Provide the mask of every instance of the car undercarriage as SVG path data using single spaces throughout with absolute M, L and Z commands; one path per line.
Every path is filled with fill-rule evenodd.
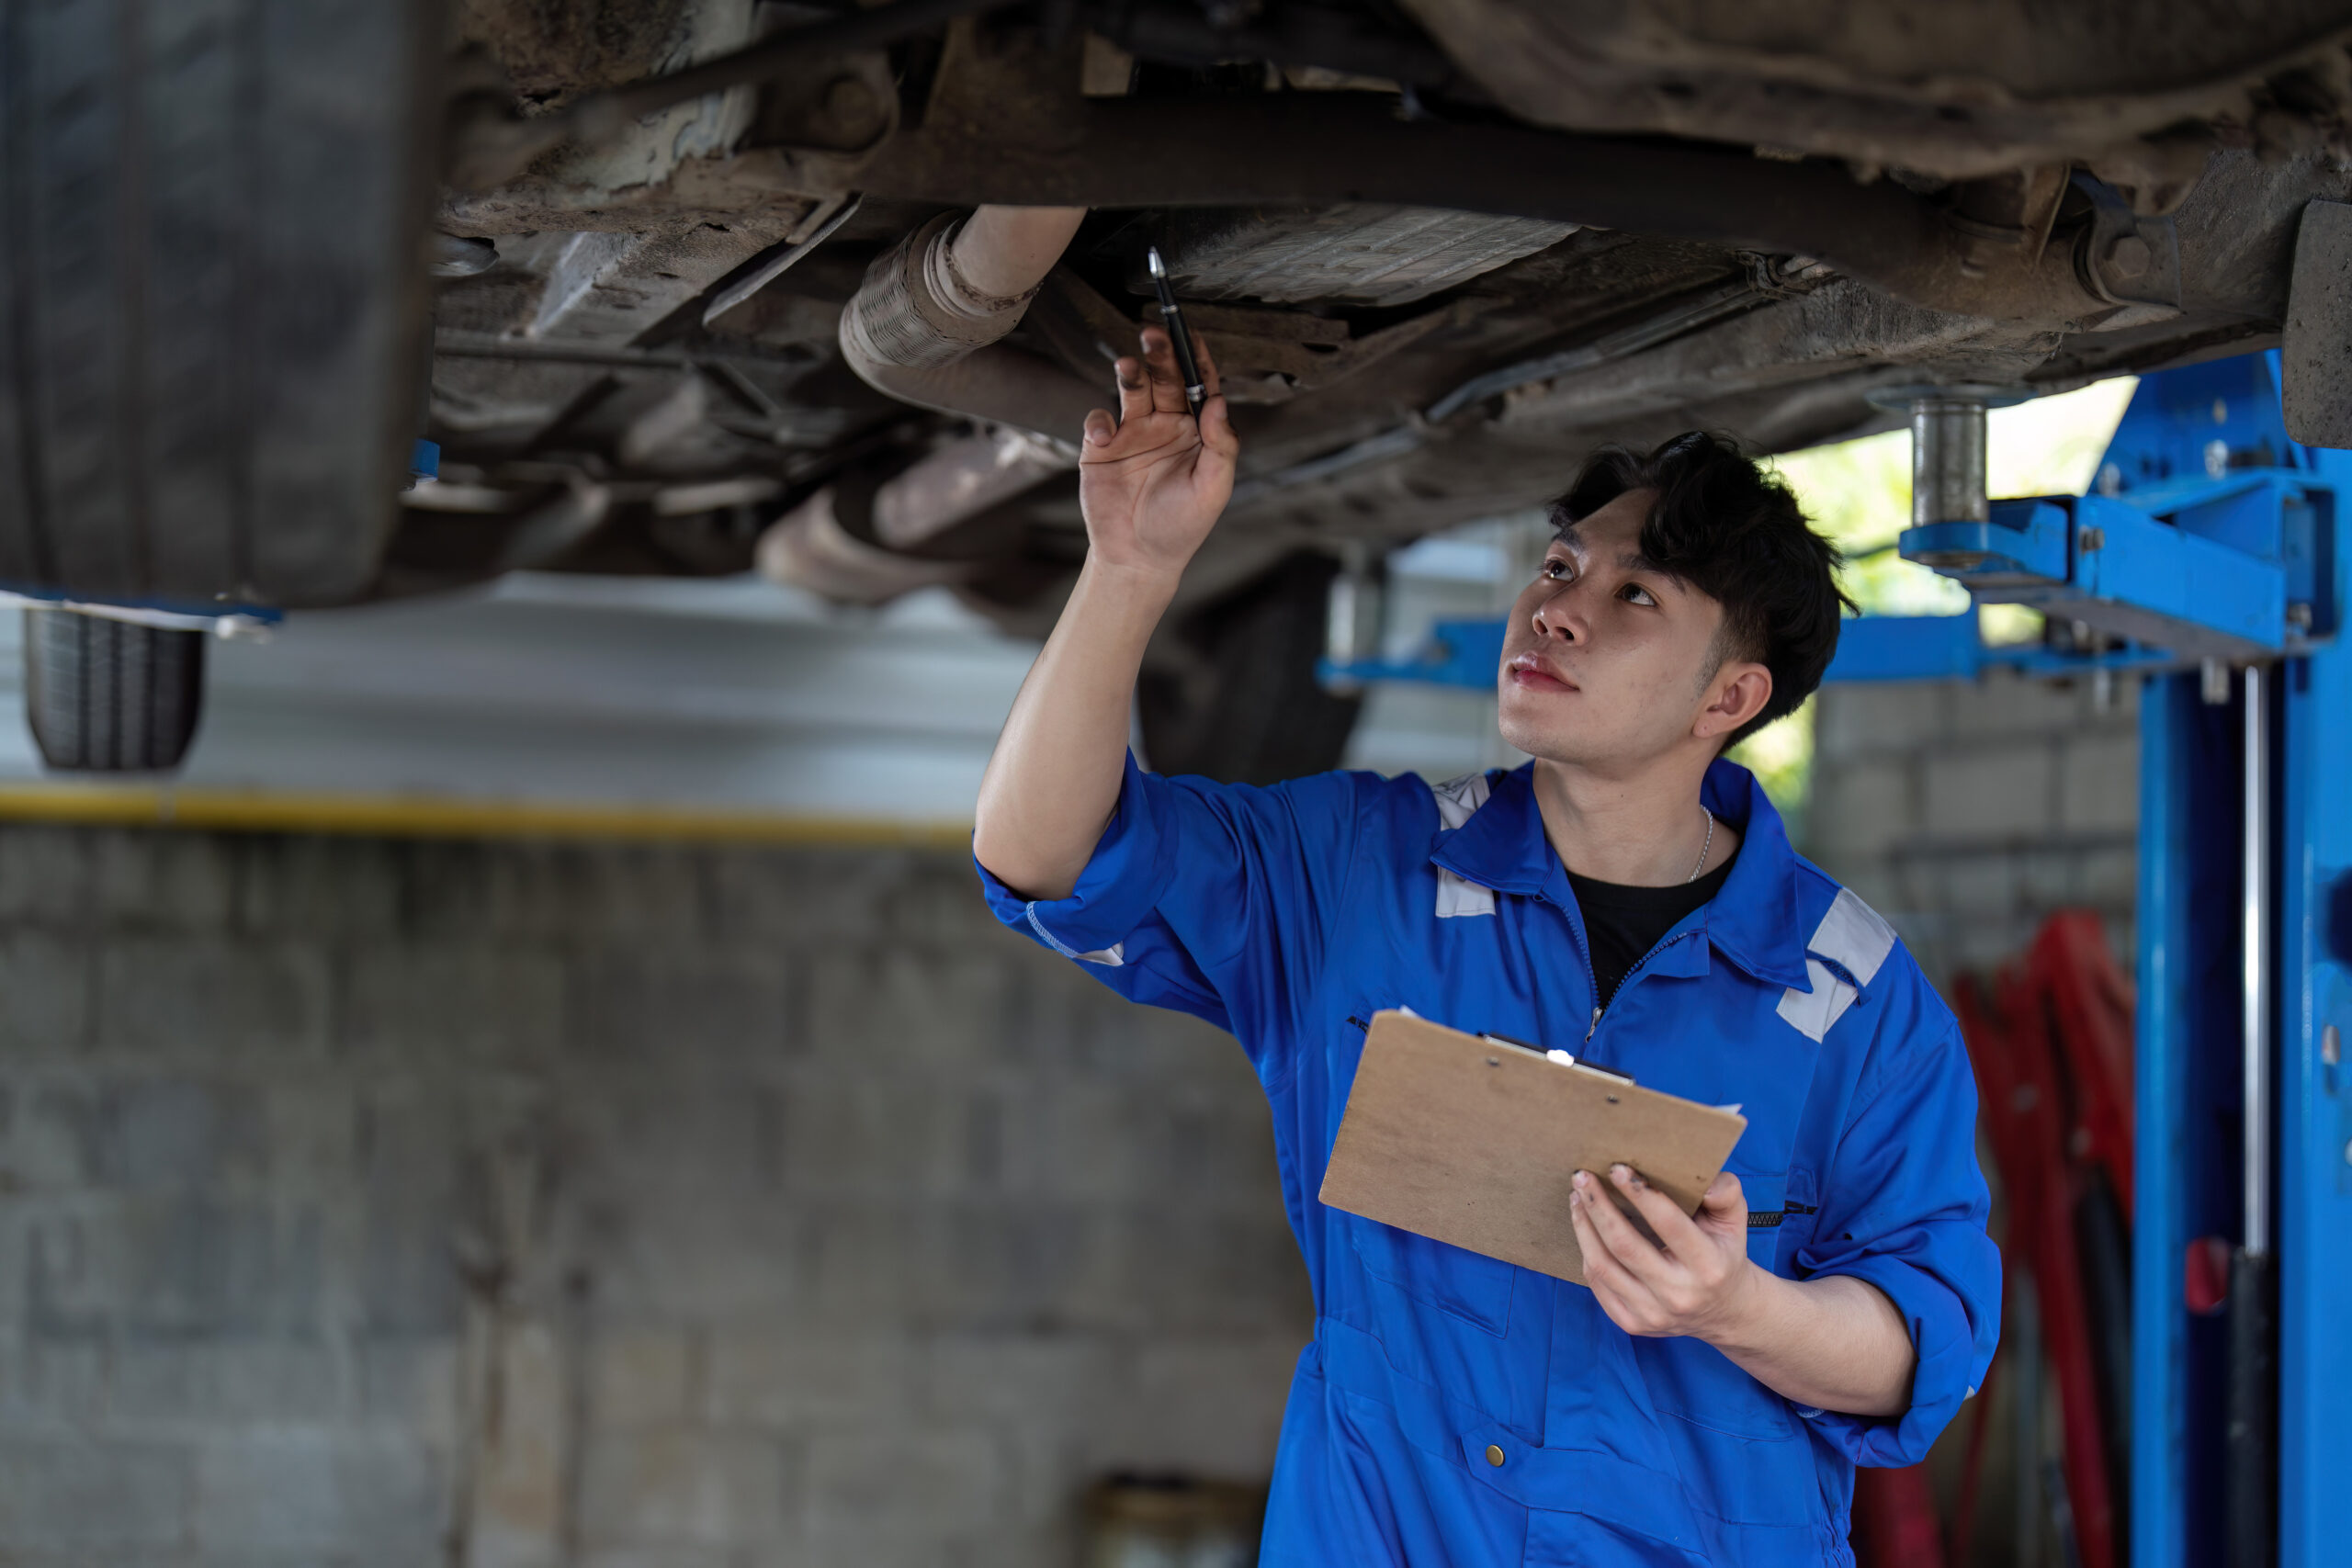
M 94 504 L 40 445 L 67 345 L 27 314 L 64 295 L 72 222 L 28 181 L 62 135 L 17 137 L 19 202 L 36 220 L 12 275 L 15 444 L 0 454 L 23 503 L 0 536 L 0 579 L 34 595 L 172 607 L 299 609 L 445 591 L 517 569 L 693 577 L 752 569 L 848 604 L 944 585 L 1012 631 L 1042 634 L 1084 553 L 1071 446 L 1088 400 L 1111 406 L 1109 361 L 1158 316 L 1141 259 L 1157 244 L 1191 323 L 1216 353 L 1244 446 L 1239 488 L 1150 657 L 1141 713 L 1155 764 L 1262 778 L 1329 761 L 1351 710 L 1313 682 L 1328 581 L 1436 528 L 1543 502 L 1594 445 L 1716 428 L 1767 454 L 1890 427 L 1892 389 L 1965 382 L 2042 392 L 2278 342 L 2303 209 L 2351 191 L 2341 113 L 2352 91 L 2352 7 L 2147 3 L 2057 13 L 2005 0 L 1916 6 L 1339 0 L 902 0 L 865 7 L 744 0 L 460 0 L 441 17 L 402 0 L 341 0 L 345 37 L 238 54 L 249 71 L 311 67 L 294 108 L 336 130 L 311 179 L 333 231 L 270 220 L 221 265 L 265 254 L 266 287 L 219 286 L 237 329 L 164 349 L 230 364 L 196 422 L 243 466 L 213 536 L 166 522 L 174 459 L 148 429 L 82 438 L 77 461 L 155 475 L 144 497 Z M 843 353 L 884 273 L 978 208 L 1087 209 L 1000 337 L 933 354 L 914 391 Z M 243 166 L 216 193 L 254 210 L 274 187 Z M 437 444 L 438 473 L 403 490 L 410 444 Z M 121 412 L 120 387 L 82 399 Z

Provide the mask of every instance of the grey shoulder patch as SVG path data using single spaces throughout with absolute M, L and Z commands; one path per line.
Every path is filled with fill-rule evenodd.
M 1833 962 L 1862 986 L 1871 983 L 1898 940 L 1892 926 L 1849 890 L 1841 889 L 1806 942 L 1809 991 L 1787 987 L 1777 1010 L 1779 1016 L 1818 1043 L 1859 997 L 1855 986 L 1829 966 Z

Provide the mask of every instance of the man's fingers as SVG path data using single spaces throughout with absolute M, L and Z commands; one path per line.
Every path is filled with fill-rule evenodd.
M 1144 361 L 1132 356 L 1123 356 L 1115 362 L 1114 371 L 1119 389 L 1119 423 L 1123 423 L 1154 409 L 1154 399 L 1149 375 Z
M 1623 1281 L 1627 1280 L 1624 1267 L 1612 1251 L 1608 1238 L 1601 1235 L 1594 1213 L 1594 1201 L 1578 1195 L 1570 1203 L 1571 1224 L 1578 1244 L 1584 1272 L 1589 1284 L 1597 1280 Z
M 1090 412 L 1083 424 L 1083 442 L 1088 446 L 1100 447 L 1108 446 L 1114 439 L 1118 427 L 1114 416 L 1107 411 L 1097 409 Z
M 1148 375 L 1151 406 L 1159 412 L 1181 413 L 1190 412 L 1182 380 L 1175 363 L 1172 343 L 1165 329 L 1145 328 L 1140 335 L 1144 350 L 1144 362 Z
M 1668 1252 L 1688 1258 L 1702 1239 L 1696 1225 L 1670 1197 L 1655 1188 L 1628 1167 L 1621 1165 L 1611 1167 L 1611 1180 L 1634 1205 Z
M 1605 1197 L 1580 1197 L 1571 1201 L 1571 1220 L 1578 1244 L 1585 1280 L 1612 1322 L 1631 1334 L 1645 1332 L 1655 1295 L 1644 1280 L 1626 1265 L 1600 1233 L 1597 1218 L 1599 1209 L 1608 1207 Z M 1647 1249 L 1636 1235 L 1634 1241 Z
M 1718 1174 L 1702 1196 L 1701 1208 L 1694 1219 L 1702 1229 L 1727 1230 L 1744 1235 L 1747 1228 L 1748 1207 L 1738 1178 L 1726 1170 Z
M 1199 427 L 1203 449 L 1198 464 L 1203 479 L 1231 486 L 1238 452 L 1238 439 L 1231 425 L 1227 401 L 1220 396 L 1211 396 L 1202 410 Z
M 1602 1179 L 1580 1171 L 1577 1180 L 1586 1215 L 1616 1260 L 1646 1283 L 1654 1280 L 1664 1268 L 1670 1266 L 1668 1259 L 1619 1210 L 1604 1190 Z
M 1218 372 L 1205 337 L 1193 333 L 1193 341 L 1197 365 L 1202 377 L 1206 400 L 1214 400 L 1219 395 L 1221 385 Z

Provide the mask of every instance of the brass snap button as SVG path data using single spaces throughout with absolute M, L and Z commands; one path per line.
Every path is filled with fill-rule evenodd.
M 1485 1451 L 1485 1457 L 1491 1466 L 1500 1467 L 1505 1463 L 1505 1451 L 1498 1445 L 1489 1445 Z

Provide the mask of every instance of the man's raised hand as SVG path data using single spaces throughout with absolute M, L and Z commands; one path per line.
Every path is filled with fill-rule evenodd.
M 1207 396 L 1197 423 L 1189 410 L 1169 336 L 1159 327 L 1142 332 L 1143 357 L 1118 360 L 1119 416 L 1097 409 L 1087 417 L 1080 459 L 1080 498 L 1094 566 L 1177 575 L 1204 541 L 1231 496 L 1238 444 L 1230 424 L 1214 362 L 1204 341 L 1193 344 Z

